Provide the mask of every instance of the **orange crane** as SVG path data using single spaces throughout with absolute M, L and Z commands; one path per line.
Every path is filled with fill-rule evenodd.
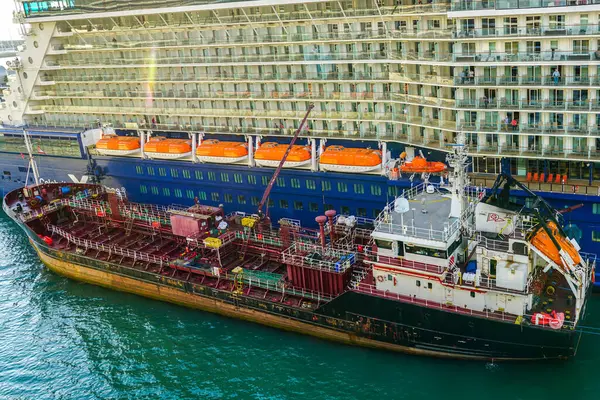
M 308 109 L 304 117 L 294 135 L 290 143 L 279 164 L 266 188 L 262 198 L 258 206 L 258 215 L 262 218 L 265 214 L 268 218 L 268 206 L 267 211 L 264 215 L 262 210 L 268 198 L 276 180 L 281 171 L 286 160 L 293 147 L 293 146 L 304 126 L 310 113 L 314 107 L 314 104 L 310 103 Z

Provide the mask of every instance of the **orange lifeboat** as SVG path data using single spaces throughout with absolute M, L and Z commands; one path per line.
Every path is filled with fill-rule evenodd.
M 400 172 L 413 173 L 439 173 L 443 172 L 447 169 L 447 165 L 442 162 L 428 162 L 424 157 L 420 156 L 415 156 L 412 161 L 404 163 L 400 167 Z
M 191 142 L 192 141 L 184 139 L 176 139 L 161 137 L 152 137 L 144 146 L 144 152 L 153 158 L 172 159 L 177 159 L 191 156 L 192 151 Z
M 225 163 L 235 163 L 245 161 L 248 157 L 248 145 L 244 142 L 229 142 L 227 141 L 223 142 L 213 139 L 205 140 L 197 147 L 196 152 L 197 158 L 202 162 Z
M 322 170 L 340 172 L 366 172 L 376 170 L 381 167 L 382 157 L 381 152 L 377 150 L 358 148 L 346 148 L 342 146 L 328 146 L 320 157 L 320 166 Z
M 103 155 L 111 155 L 124 156 L 135 155 L 140 152 L 140 137 L 132 137 L 112 135 L 105 135 L 96 144 L 96 150 Z
M 563 267 L 568 270 L 568 266 L 564 264 L 558 249 L 545 230 L 540 226 L 532 235 L 530 240 L 531 244 L 539 250 L 543 254 L 558 265 Z M 576 265 L 581 263 L 581 258 L 575 246 L 565 237 L 560 233 L 555 223 L 553 222 L 548 222 L 547 225 L 554 238 L 560 246 L 560 248 L 568 254 Z
M 286 151 L 289 146 L 288 144 L 280 144 L 273 142 L 266 142 L 257 149 L 255 153 L 255 163 L 261 166 L 276 167 L 278 166 Z M 311 150 L 309 146 L 298 145 L 294 145 L 291 150 L 284 164 L 284 167 L 301 167 L 310 163 L 311 159 Z

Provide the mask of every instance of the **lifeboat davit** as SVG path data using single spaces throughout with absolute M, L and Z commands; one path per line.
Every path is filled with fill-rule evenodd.
M 230 142 L 224 141 L 224 142 L 214 139 L 208 139 L 210 140 L 205 140 L 197 147 L 196 152 L 197 158 L 202 162 L 220 163 L 222 164 L 237 163 L 247 160 L 248 156 L 248 145 L 244 142 Z
M 431 162 L 427 161 L 424 157 L 420 156 L 415 156 L 412 161 L 404 163 L 400 167 L 400 172 L 413 173 L 439 173 L 443 172 L 447 169 L 447 165 L 442 162 Z
M 256 164 L 262 166 L 277 167 L 282 159 L 289 145 L 287 144 L 280 144 L 273 142 L 268 142 L 261 145 L 256 151 L 254 156 Z M 305 166 L 311 162 L 311 148 L 308 146 L 298 145 L 294 145 L 291 150 L 283 167 L 292 168 Z
M 128 156 L 140 154 L 140 137 L 132 137 L 112 135 L 105 135 L 96 144 L 96 149 L 100 154 L 107 155 Z
M 381 152 L 377 150 L 358 148 L 347 148 L 335 145 L 327 147 L 320 157 L 320 166 L 322 170 L 340 172 L 367 172 L 380 169 L 382 160 Z
M 532 245 L 548 258 L 558 265 L 563 267 L 568 270 L 569 268 L 563 261 L 559 252 L 559 250 L 543 228 L 540 225 L 537 230 L 531 235 L 530 241 Z M 547 223 L 548 228 L 561 249 L 565 251 L 570 256 L 576 266 L 581 263 L 581 258 L 578 251 L 570 241 L 560 233 L 556 224 L 552 221 Z
M 191 141 L 186 139 L 176 139 L 161 137 L 152 137 L 144 146 L 144 152 L 149 156 L 153 158 L 168 159 L 178 159 L 191 156 L 192 152 Z

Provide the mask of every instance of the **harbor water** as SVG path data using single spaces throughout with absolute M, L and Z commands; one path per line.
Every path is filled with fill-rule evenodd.
M 446 399 L 534 399 L 559 398 L 580 399 L 597 398 L 600 389 L 596 383 L 600 364 L 600 296 L 592 297 L 584 324 L 593 333 L 582 335 L 578 357 L 565 362 L 505 363 L 466 362 L 418 357 L 341 345 L 193 310 L 72 281 L 54 274 L 43 267 L 18 227 L 0 211 L 0 399 L 137 399 L 150 398 L 173 399 L 395 399 L 435 398 Z

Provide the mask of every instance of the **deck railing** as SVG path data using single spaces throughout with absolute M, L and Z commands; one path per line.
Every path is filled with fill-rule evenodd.
M 71 243 L 75 244 L 76 246 L 88 249 L 92 249 L 105 252 L 109 254 L 115 254 L 130 258 L 136 261 L 143 261 L 161 265 L 166 262 L 169 262 L 167 258 L 158 257 L 148 253 L 131 250 L 115 245 L 107 245 L 84 239 L 78 238 L 64 230 L 52 225 L 48 225 L 50 231 L 64 238 Z
M 357 253 L 329 247 L 324 248 L 317 244 L 313 244 L 300 242 L 295 242 L 287 249 L 283 251 L 283 262 L 287 264 L 337 273 L 342 273 L 352 266 L 357 260 Z M 316 257 L 322 257 L 321 259 Z

